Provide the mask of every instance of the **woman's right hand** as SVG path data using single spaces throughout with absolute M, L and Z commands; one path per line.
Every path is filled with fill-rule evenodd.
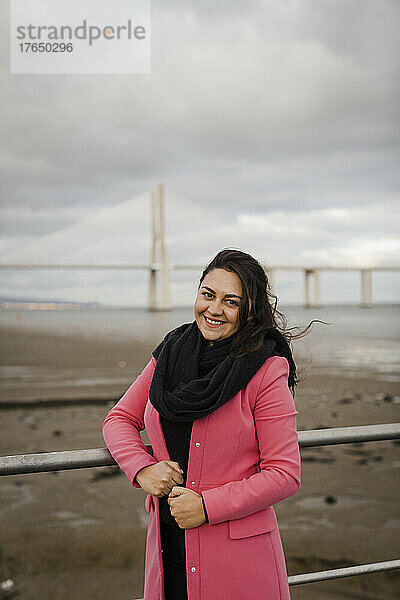
M 161 461 L 157 463 L 143 468 L 137 473 L 135 478 L 137 482 L 144 491 L 153 496 L 161 497 L 169 494 L 173 486 L 183 484 L 183 479 L 182 472 L 178 463 L 174 461 Z

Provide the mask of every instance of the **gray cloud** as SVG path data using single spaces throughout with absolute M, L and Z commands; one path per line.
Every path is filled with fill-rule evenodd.
M 351 259 L 386 264 L 395 264 L 399 186 L 399 3 L 386 1 L 309 0 L 302 2 L 188 2 L 154 3 L 152 14 L 152 71 L 150 76 L 38 76 L 10 75 L 7 62 L 8 8 L 1 6 L 2 69 L 0 162 L 2 227 L 1 248 L 6 251 L 84 220 L 99 210 L 112 207 L 164 181 L 167 190 L 169 246 L 171 260 L 178 261 L 183 251 L 195 261 L 206 259 L 222 245 L 238 245 L 274 261 L 341 264 Z M 132 224 L 132 240 L 139 240 L 135 254 L 148 256 L 148 241 L 143 234 L 146 225 Z M 114 246 L 112 235 L 101 249 L 88 245 L 99 256 Z M 134 251 L 125 243 L 125 256 Z

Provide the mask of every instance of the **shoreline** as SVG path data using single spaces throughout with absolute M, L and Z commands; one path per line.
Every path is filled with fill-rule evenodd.
M 1 502 L 0 578 L 14 580 L 14 599 L 65 600 L 80 596 L 85 588 L 85 600 L 104 600 L 115 597 L 134 599 L 141 597 L 142 592 L 146 515 L 143 490 L 133 488 L 118 467 L 101 467 L 12 476 L 3 479 Z M 126 390 L 149 359 L 154 341 L 90 339 L 76 335 L 63 336 L 4 328 L 1 337 L 2 398 L 9 403 L 28 402 L 51 397 L 54 402 L 69 398 L 74 404 L 34 407 L 26 405 L 3 410 L 0 422 L 0 444 L 3 455 L 105 447 L 100 428 L 109 408 Z M 299 573 L 397 558 L 400 520 L 397 515 L 399 440 L 308 448 L 302 448 L 302 486 L 296 494 L 275 506 L 290 575 Z M 398 381 L 381 381 L 381 374 L 373 369 L 362 369 L 355 378 L 353 370 L 342 369 L 341 376 L 319 367 L 309 366 L 296 391 L 295 401 L 298 412 L 298 430 L 394 422 L 398 420 L 399 386 Z M 398 588 L 398 575 L 395 571 L 291 587 L 292 600 L 305 600 L 315 596 L 324 600 L 358 599 L 395 600 Z M 104 404 L 75 404 L 81 397 Z

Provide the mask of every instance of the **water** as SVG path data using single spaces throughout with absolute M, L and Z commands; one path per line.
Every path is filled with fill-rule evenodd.
M 126 340 L 156 338 L 175 326 L 193 320 L 193 308 L 184 307 L 168 312 L 149 312 L 144 308 L 106 309 L 45 310 L 0 310 L 0 326 L 22 326 L 30 330 L 39 330 L 46 333 L 65 334 L 78 334 L 87 337 L 109 337 Z M 304 327 L 313 319 L 318 319 L 335 322 L 332 326 L 316 324 L 313 327 L 313 336 L 339 336 L 377 339 L 400 340 L 400 305 L 378 305 L 368 309 L 363 309 L 357 306 L 328 306 L 317 309 L 306 309 L 296 306 L 280 307 L 281 311 L 287 316 L 290 326 L 298 325 Z
M 400 359 L 400 305 L 379 305 L 365 310 L 357 306 L 327 306 L 316 309 L 307 309 L 297 306 L 279 307 L 288 319 L 288 326 L 299 326 L 303 328 L 313 319 L 320 319 L 332 323 L 332 325 L 314 324 L 309 334 L 293 343 L 295 355 L 308 364 L 321 365 L 328 365 L 339 375 L 343 370 L 356 372 L 373 367 L 387 380 L 398 380 Z M 84 309 L 44 311 L 34 310 L 0 310 L 0 326 L 11 326 L 18 329 L 61 335 L 70 334 L 89 338 L 128 341 L 132 340 L 149 341 L 157 345 L 167 331 L 183 323 L 194 320 L 193 309 L 185 307 L 168 312 L 149 312 L 143 308 L 121 309 Z

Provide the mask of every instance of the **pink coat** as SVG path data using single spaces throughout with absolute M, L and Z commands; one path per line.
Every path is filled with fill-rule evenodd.
M 289 365 L 285 357 L 268 358 L 246 386 L 230 400 L 209 415 L 193 422 L 188 461 L 187 486 L 203 495 L 210 522 L 185 531 L 188 600 L 290 600 L 285 560 L 276 517 L 273 505 L 295 493 L 300 485 L 300 458 L 296 425 L 296 408 L 288 386 Z M 103 424 L 103 436 L 111 454 L 134 486 L 139 487 L 134 478 L 141 468 L 163 460 L 170 460 L 160 422 L 159 414 L 148 400 L 148 393 L 156 362 L 153 357 L 145 368 L 118 403 L 110 410 Z M 144 600 L 164 600 L 158 498 L 147 495 L 145 502 L 146 511 L 150 512 L 146 547 Z M 154 453 L 154 458 L 148 454 L 139 434 L 145 427 Z

